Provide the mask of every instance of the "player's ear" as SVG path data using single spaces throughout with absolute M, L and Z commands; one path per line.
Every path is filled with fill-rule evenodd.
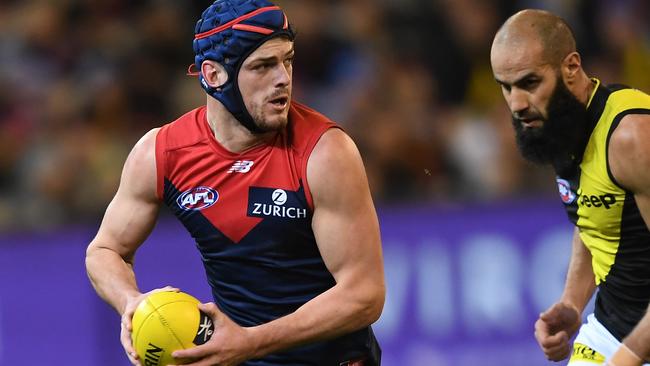
M 201 65 L 201 73 L 204 79 L 210 87 L 218 88 L 227 82 L 228 78 L 228 74 L 224 67 L 219 63 L 215 61 L 211 60 L 205 60 Z
M 564 59 L 561 64 L 561 70 L 562 76 L 567 85 L 572 85 L 577 79 L 580 70 L 582 69 L 581 64 L 581 58 L 578 52 L 574 51 L 567 55 Z

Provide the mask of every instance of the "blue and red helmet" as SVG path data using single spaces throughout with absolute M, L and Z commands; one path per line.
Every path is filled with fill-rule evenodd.
M 216 88 L 208 85 L 203 76 L 199 73 L 199 79 L 202 86 L 208 94 L 221 102 L 228 111 L 250 131 L 256 133 L 262 132 L 255 124 L 245 105 L 239 89 L 237 81 L 241 66 L 246 58 L 269 39 L 284 35 L 293 41 L 295 35 L 289 24 L 286 16 L 281 8 L 265 0 L 217 0 L 204 11 L 196 26 L 193 47 L 195 54 L 195 67 L 201 71 L 201 64 L 206 60 L 212 60 L 221 64 L 227 72 L 228 80 L 222 85 Z

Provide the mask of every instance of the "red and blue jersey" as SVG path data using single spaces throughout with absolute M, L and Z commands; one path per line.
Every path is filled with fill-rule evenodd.
M 306 176 L 307 161 L 314 147 L 324 132 L 338 126 L 322 115 L 294 101 L 290 108 L 288 126 L 271 141 L 240 153 L 230 152 L 217 142 L 208 124 L 205 107 L 195 109 L 159 130 L 156 140 L 156 160 L 159 198 L 166 204 L 194 238 L 201 255 L 214 299 L 219 308 L 241 326 L 255 326 L 291 313 L 308 301 L 335 285 L 334 279 L 323 262 L 311 226 L 313 204 Z M 296 348 L 248 362 L 247 365 L 336 365 L 352 359 L 378 357 L 379 349 L 371 327 L 338 338 Z

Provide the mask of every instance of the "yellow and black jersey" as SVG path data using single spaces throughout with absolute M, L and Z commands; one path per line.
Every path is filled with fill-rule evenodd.
M 650 96 L 638 90 L 620 87 L 604 87 L 595 78 L 596 87 L 590 99 L 587 110 L 590 120 L 591 129 L 581 162 L 574 170 L 557 177 L 558 187 L 571 221 L 578 227 L 581 239 L 592 254 L 592 264 L 596 283 L 599 289 L 596 300 L 595 316 L 619 340 L 626 336 L 644 315 L 650 301 L 650 232 L 639 211 L 632 193 L 617 182 L 610 169 L 608 158 L 608 147 L 611 136 L 623 117 L 629 114 L 650 114 Z

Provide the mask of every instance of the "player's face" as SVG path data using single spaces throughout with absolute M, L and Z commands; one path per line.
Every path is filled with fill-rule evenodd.
M 492 50 L 491 59 L 493 71 L 495 78 L 500 85 L 504 97 L 513 116 L 519 123 L 524 130 L 530 130 L 542 127 L 548 116 L 547 108 L 553 92 L 556 86 L 557 74 L 551 65 L 543 61 L 541 49 L 539 45 L 524 47 L 517 47 L 506 45 L 495 45 Z
M 544 164 L 551 163 L 558 169 L 565 168 L 570 156 L 576 154 L 586 134 L 587 123 L 585 106 L 567 89 L 558 70 L 542 62 L 541 53 L 535 54 L 535 50 L 513 51 L 508 58 L 508 53 L 498 55 L 499 50 L 496 46 L 492 51 L 492 59 L 493 71 L 512 114 L 512 120 L 518 147 L 524 158 L 536 163 Z
M 263 131 L 270 131 L 279 130 L 287 126 L 289 108 L 292 90 L 292 65 L 294 57 L 294 49 L 293 42 L 283 37 L 277 37 L 266 42 L 251 54 L 243 63 L 239 73 L 238 81 L 240 91 L 246 107 L 258 127 Z

